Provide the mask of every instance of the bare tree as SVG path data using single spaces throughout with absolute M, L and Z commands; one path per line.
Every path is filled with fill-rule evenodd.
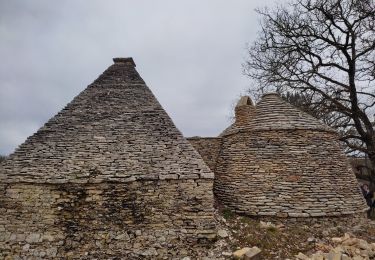
M 282 98 L 288 102 L 289 103 L 297 107 L 301 110 L 328 124 L 330 124 L 332 115 L 331 116 L 331 111 L 328 110 L 319 103 L 314 103 L 313 100 L 314 96 L 309 94 L 310 93 L 303 93 L 286 91 L 285 93 L 280 93 Z
M 342 117 L 342 115 L 331 110 L 326 106 L 324 102 L 314 102 L 314 95 L 310 94 L 307 92 L 293 92 L 287 91 L 284 93 L 280 93 L 283 99 L 297 107 L 301 110 L 311 115 L 320 120 L 326 124 L 336 129 L 342 137 L 356 132 L 355 128 L 352 126 L 346 126 L 347 117 Z M 351 140 L 352 144 L 351 147 L 346 146 L 345 152 L 349 155 L 355 157 L 363 157 L 364 153 L 356 149 L 353 149 L 353 145 L 354 141 L 357 146 L 361 146 L 364 144 L 357 141 L 359 140 Z
M 341 139 L 351 150 L 367 154 L 374 167 L 375 165 L 375 140 L 373 124 L 373 119 L 375 100 L 375 2 L 371 0 L 296 0 L 287 5 L 278 7 L 273 10 L 264 9 L 257 12 L 262 16 L 262 28 L 257 39 L 248 49 L 248 58 L 244 65 L 245 74 L 257 81 L 259 87 L 253 90 L 259 92 L 265 92 L 272 88 L 281 93 L 291 92 L 304 94 L 309 97 L 312 107 L 316 106 L 328 113 L 330 117 L 327 123 L 332 126 L 340 129 Z

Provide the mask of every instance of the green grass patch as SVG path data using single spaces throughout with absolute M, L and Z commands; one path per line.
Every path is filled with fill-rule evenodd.
M 222 213 L 222 214 L 224 218 L 224 219 L 228 220 L 233 218 L 235 215 L 229 208 L 225 208 Z

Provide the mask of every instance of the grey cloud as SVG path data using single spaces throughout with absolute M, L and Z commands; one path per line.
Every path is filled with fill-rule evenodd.
M 272 0 L 260 1 L 237 0 L 233 1 L 216 0 L 202 1 L 195 0 L 185 1 L 164 0 L 160 1 L 129 1 L 70 0 L 66 1 L 34 0 L 0 0 L 0 56 L 3 62 L 0 63 L 0 154 L 7 154 L 11 152 L 97 77 L 105 69 L 112 63 L 111 58 L 121 56 L 132 56 L 137 64 L 137 69 L 172 118 L 179 129 L 187 136 L 215 136 L 227 127 L 233 101 L 248 87 L 249 81 L 241 75 L 241 66 L 245 52 L 245 43 L 253 40 L 258 29 L 257 17 L 253 8 L 277 2 Z

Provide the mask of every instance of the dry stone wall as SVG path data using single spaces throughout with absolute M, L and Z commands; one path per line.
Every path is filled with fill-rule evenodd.
M 206 138 L 197 137 L 194 137 L 190 138 L 186 138 L 200 154 L 207 165 L 212 171 L 215 171 L 216 167 L 216 163 L 220 152 L 221 146 L 221 138 L 214 138 L 210 137 Z
M 267 131 L 241 132 L 223 137 L 222 150 L 215 172 L 216 176 L 214 189 L 216 195 L 223 203 L 237 212 L 252 215 L 287 217 L 315 217 L 347 215 L 362 212 L 365 208 L 355 177 L 346 161 L 346 157 L 341 150 L 334 133 L 302 130 L 278 131 Z
M 44 257 L 50 259 L 55 258 L 64 259 L 69 258 L 80 259 L 107 258 L 111 257 L 126 258 L 144 257 L 153 258 L 172 257 L 168 254 L 173 251 L 178 255 L 178 250 L 182 250 L 191 243 L 203 242 L 214 237 L 214 228 L 212 204 L 212 197 L 206 190 L 212 190 L 212 182 L 199 180 L 145 181 L 133 182 L 126 185 L 115 183 L 89 184 L 62 184 L 52 185 L 19 183 L 15 184 L 1 185 L 0 210 L 1 215 L 0 228 L 0 258 L 4 260 L 5 256 L 27 258 L 32 257 L 39 259 Z

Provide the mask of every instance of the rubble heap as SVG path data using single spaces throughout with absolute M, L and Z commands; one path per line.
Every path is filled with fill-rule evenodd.
M 342 237 L 336 237 L 332 238 L 333 245 L 318 244 L 317 247 L 321 249 L 314 253 L 309 256 L 302 253 L 297 254 L 295 259 L 306 260 L 328 260 L 333 259 L 342 260 L 359 259 L 357 260 L 366 259 L 374 259 L 375 255 L 375 243 L 369 243 L 365 240 L 361 239 L 351 236 L 347 233 Z

